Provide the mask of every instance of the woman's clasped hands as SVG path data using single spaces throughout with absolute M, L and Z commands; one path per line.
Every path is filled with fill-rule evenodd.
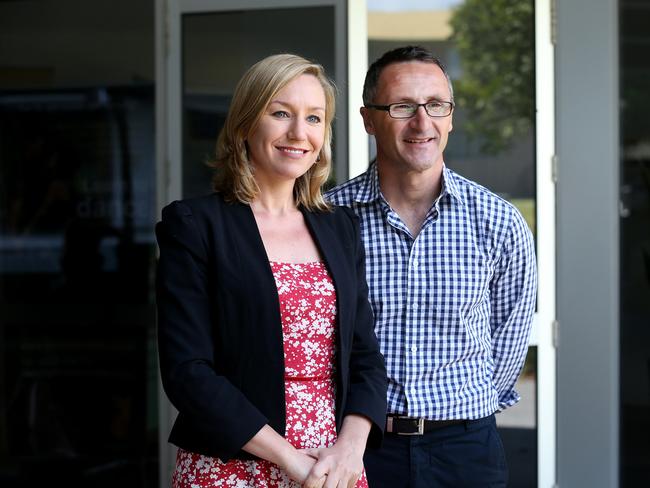
M 351 415 L 345 418 L 341 433 L 337 441 L 333 446 L 326 448 L 299 450 L 314 460 L 314 464 L 303 483 L 303 488 L 354 488 L 363 473 L 363 455 L 370 424 L 369 420 L 361 416 Z

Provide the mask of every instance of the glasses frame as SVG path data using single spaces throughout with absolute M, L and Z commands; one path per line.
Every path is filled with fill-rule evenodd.
M 419 108 L 423 107 L 426 114 L 430 117 L 447 117 L 451 115 L 455 107 L 454 101 L 431 101 L 425 103 L 403 102 L 398 102 L 386 105 L 380 105 L 370 104 L 364 105 L 366 108 L 384 111 L 386 111 L 391 118 L 401 120 L 409 119 L 415 117 Z M 398 105 L 406 105 L 404 104 L 415 105 L 416 109 L 412 115 L 406 117 L 394 116 L 391 112 L 391 107 Z M 426 106 L 431 103 L 437 103 L 447 105 L 449 108 L 449 113 L 442 115 L 428 113 Z

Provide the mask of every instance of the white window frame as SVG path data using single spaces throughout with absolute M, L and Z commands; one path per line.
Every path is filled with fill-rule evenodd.
M 552 0 L 535 0 L 536 115 L 536 205 L 538 288 L 537 309 L 531 343 L 537 347 L 537 393 L 536 398 L 537 412 L 538 478 L 538 488 L 553 488 L 556 484 L 556 336 L 556 286 L 555 265 L 556 261 L 555 214 L 556 203 L 555 194 L 555 127 L 554 20 L 552 9 Z

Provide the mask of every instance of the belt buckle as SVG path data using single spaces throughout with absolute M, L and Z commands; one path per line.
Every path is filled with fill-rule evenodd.
M 418 427 L 418 428 L 417 432 L 407 433 L 403 433 L 402 435 L 412 436 L 413 435 L 423 435 L 424 433 L 424 418 L 421 417 L 417 419 Z
M 417 431 L 413 432 L 397 432 L 398 435 L 410 436 L 419 435 L 423 435 L 424 433 L 424 423 L 425 419 L 421 417 L 416 419 L 409 417 L 403 416 L 405 417 L 397 417 L 400 419 L 407 419 L 411 421 L 417 421 Z

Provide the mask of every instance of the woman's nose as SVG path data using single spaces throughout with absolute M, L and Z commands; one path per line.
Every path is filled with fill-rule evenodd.
M 293 140 L 305 140 L 306 136 L 306 122 L 297 118 L 295 118 L 291 123 L 288 135 Z

